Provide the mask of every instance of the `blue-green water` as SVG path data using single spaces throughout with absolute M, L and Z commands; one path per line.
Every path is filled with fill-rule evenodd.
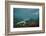
M 31 23 L 33 19 L 33 23 L 35 21 L 36 24 L 38 22 L 39 25 L 39 22 L 38 22 L 39 21 L 39 9 L 31 9 L 31 8 L 13 8 L 13 17 L 15 18 L 13 20 L 14 20 L 14 24 L 17 24 L 18 22 L 24 21 L 24 20 L 26 21 L 25 19 L 29 19 L 27 21 L 29 21 L 30 20 Z M 37 20 L 35 21 L 35 20 Z M 38 21 L 36 22 L 36 21 Z

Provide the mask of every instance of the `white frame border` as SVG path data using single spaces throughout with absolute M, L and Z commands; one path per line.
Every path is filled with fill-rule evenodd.
M 26 6 L 22 5 L 10 5 L 10 32 L 22 31 L 31 31 L 38 30 L 42 30 L 42 6 L 30 6 L 24 5 Z M 40 27 L 34 27 L 22 28 L 13 28 L 13 8 L 35 8 L 33 9 L 37 8 L 41 9 L 39 11 L 39 23 Z

